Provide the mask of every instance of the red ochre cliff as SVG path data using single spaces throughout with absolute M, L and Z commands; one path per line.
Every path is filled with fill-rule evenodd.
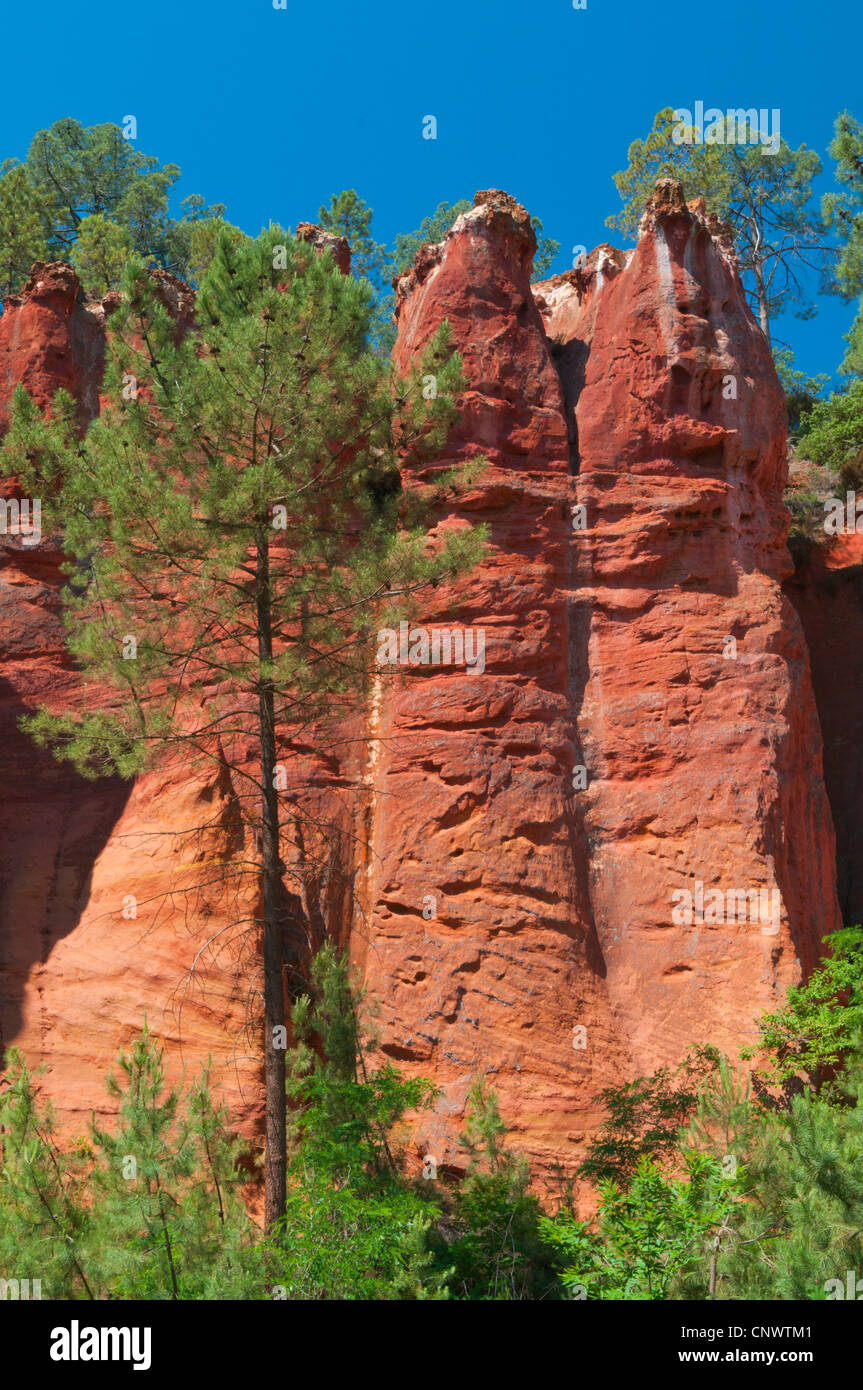
M 505 193 L 481 192 L 439 246 L 425 246 L 397 287 L 397 365 L 404 370 L 446 318 L 469 385 L 438 468 L 482 456 L 486 467 L 438 518 L 440 528 L 484 521 L 491 532 L 486 558 L 465 582 L 425 603 L 413 626 L 451 647 L 452 662 L 382 668 L 365 721 L 330 757 L 294 750 L 290 782 L 340 824 L 340 888 L 315 888 L 319 925 L 346 940 L 372 999 L 382 1053 L 442 1088 L 436 1111 L 420 1118 L 415 1153 L 457 1167 L 466 1092 L 478 1070 L 489 1074 L 512 1137 L 542 1181 L 557 1161 L 571 1168 L 601 1117 L 600 1089 L 680 1058 L 690 1043 L 711 1041 L 733 1054 L 754 1035 L 754 1019 L 817 959 L 821 938 L 840 925 L 834 831 L 822 770 L 822 740 L 803 628 L 782 584 L 794 585 L 786 542 L 784 405 L 767 346 L 747 307 L 724 231 L 669 183 L 659 187 L 632 253 L 601 246 L 573 272 L 530 286 L 534 237 L 526 211 Z M 259 1129 L 261 1099 L 258 1051 L 242 1033 L 249 978 L 236 951 L 206 952 L 207 972 L 187 973 L 237 903 L 183 894 L 205 857 L 232 852 L 231 779 L 173 766 L 130 786 L 86 783 L 33 748 L 16 719 L 38 703 L 84 698 L 63 651 L 58 613 L 60 538 L 29 546 L 12 534 L 0 537 L 0 773 L 0 1044 L 21 1046 L 71 1130 L 104 1102 L 103 1076 L 117 1048 L 147 1020 L 187 1067 L 211 1053 L 216 1083 L 248 1132 Z M 68 266 L 42 266 L 0 319 L 0 413 L 21 380 L 45 408 L 59 385 L 74 392 L 84 423 L 97 411 L 107 306 L 84 305 Z M 826 721 L 827 783 L 839 827 L 840 858 L 862 850 L 847 832 L 859 778 Z M 798 604 L 810 641 L 819 628 L 819 590 L 811 584 Z M 834 655 L 819 647 L 814 686 L 846 681 Z M 819 698 L 821 718 L 847 723 L 855 682 L 843 697 Z M 207 819 L 207 843 L 191 845 L 181 829 Z M 136 921 L 121 916 L 127 893 L 140 899 Z

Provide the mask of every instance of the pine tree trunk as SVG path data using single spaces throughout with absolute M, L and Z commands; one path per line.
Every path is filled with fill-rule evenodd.
M 768 343 L 770 343 L 770 335 L 769 312 L 761 262 L 756 260 L 754 267 L 754 273 L 756 284 L 756 297 L 758 306 L 760 327 Z
M 265 1225 L 268 1230 L 284 1215 L 286 1195 L 286 1113 L 284 1032 L 285 1018 L 282 964 L 282 935 L 280 909 L 280 860 L 278 800 L 275 785 L 276 748 L 275 743 L 274 693 L 272 681 L 264 677 L 259 688 L 259 723 L 262 831 L 261 838 L 261 863 L 264 909 L 265 1079 L 266 1103 L 265 1134 Z M 268 537 L 266 525 L 262 523 L 257 534 L 256 597 L 259 660 L 263 663 L 270 663 L 273 655 Z

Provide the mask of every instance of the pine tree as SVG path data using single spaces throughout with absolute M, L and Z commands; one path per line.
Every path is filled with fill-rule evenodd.
M 186 274 L 192 225 L 200 219 L 220 219 L 226 209 L 220 203 L 207 207 L 200 195 L 191 195 L 182 201 L 183 216 L 178 221 L 170 215 L 169 200 L 180 173 L 179 168 L 142 153 L 129 132 L 110 122 L 86 128 L 68 116 L 37 132 L 22 165 L 6 160 L 0 172 L 0 274 L 8 277 L 10 262 L 13 273 L 6 286 L 18 288 L 36 259 L 68 259 L 86 220 L 95 215 L 121 229 L 139 255 L 181 275 Z M 9 171 L 14 177 L 6 184 Z
M 369 341 L 374 351 L 383 357 L 390 357 L 395 340 L 395 330 L 393 320 L 394 298 L 389 288 L 392 266 L 386 247 L 374 239 L 371 231 L 373 211 L 351 188 L 331 197 L 329 206 L 320 205 L 318 217 L 320 225 L 335 235 L 346 237 L 350 250 L 352 275 L 367 281 L 371 285 L 374 295 L 374 308 L 369 327 Z
M 5 297 L 18 290 L 28 277 L 33 263 L 48 256 L 48 244 L 45 233 L 45 219 L 42 205 L 22 165 L 6 161 L 0 180 L 0 290 Z
M 670 107 L 658 112 L 648 136 L 630 145 L 627 167 L 613 176 L 623 203 L 622 211 L 607 218 L 607 225 L 619 228 L 635 241 L 639 223 L 658 177 L 673 177 L 681 181 L 685 200 L 703 198 L 707 209 L 728 226 L 748 297 L 766 338 L 771 337 L 771 324 L 777 315 L 796 304 L 797 317 L 810 317 L 816 308 L 806 292 L 806 282 L 813 276 L 822 292 L 832 289 L 833 252 L 827 243 L 825 226 L 813 202 L 813 180 L 822 172 L 818 155 L 802 144 L 795 150 L 782 140 L 775 152 L 766 153 L 759 144 L 709 144 L 687 139 L 675 140 L 675 128 L 683 129 Z
M 55 1121 L 52 1106 L 40 1104 L 36 1080 L 16 1048 L 8 1051 L 4 1063 L 4 1085 L 0 1093 L 0 1279 L 16 1279 L 39 1280 L 42 1298 L 98 1298 L 98 1283 L 88 1261 L 88 1246 L 93 1224 L 92 1215 L 81 1198 L 84 1171 L 80 1151 L 62 1152 L 55 1139 Z
M 227 235 L 234 244 L 238 245 L 247 239 L 243 232 L 219 216 L 206 215 L 184 219 L 174 224 L 171 242 L 172 253 L 167 267 L 195 286 L 199 286 L 210 267 L 216 253 L 220 235 Z
M 77 237 L 68 258 L 77 272 L 81 284 L 86 291 L 94 296 L 101 297 L 119 286 L 123 276 L 125 265 L 132 253 L 132 240 L 128 231 L 102 214 L 97 213 L 86 217 L 80 224 Z
M 251 914 L 262 939 L 266 1104 L 266 1204 L 268 1225 L 283 1213 L 285 1186 L 285 973 L 293 990 L 301 986 L 309 930 L 298 912 L 307 871 L 299 801 L 293 804 L 295 865 L 284 863 L 279 792 L 286 787 L 278 747 L 296 730 L 332 730 L 336 716 L 367 690 L 375 627 L 396 621 L 418 588 L 467 571 L 479 553 L 482 536 L 459 529 L 430 548 L 425 529 L 426 501 L 398 493 L 398 458 L 429 459 L 453 420 L 462 378 L 444 326 L 408 380 L 393 383 L 389 369 L 366 348 L 371 310 L 370 290 L 277 227 L 251 242 L 222 235 L 197 300 L 198 331 L 181 340 L 144 267 L 129 262 L 122 307 L 112 319 L 114 350 L 105 385 L 111 401 L 82 442 L 57 418 L 42 427 L 18 392 L 2 453 L 8 472 L 19 472 L 36 497 L 56 497 L 72 562 L 66 598 L 70 650 L 88 674 L 112 690 L 110 702 L 83 715 L 38 713 L 27 725 L 36 739 L 91 778 L 113 771 L 126 778 L 168 756 L 208 760 L 230 779 L 244 828 L 245 854 L 223 856 L 221 871 L 239 883 L 260 882 L 261 903 Z M 423 397 L 423 377 L 432 372 L 438 387 L 432 400 Z M 442 472 L 430 495 L 458 484 Z M 196 692 L 209 685 L 205 706 Z
M 499 1110 L 497 1094 L 487 1086 L 486 1078 L 477 1076 L 468 1091 L 466 1120 L 462 1141 L 470 1157 L 467 1172 L 452 1197 L 448 1214 L 456 1235 L 446 1245 L 445 1258 L 453 1264 L 453 1287 L 457 1297 L 469 1300 L 511 1301 L 558 1296 L 559 1287 L 555 1257 L 541 1230 L 542 1211 L 538 1198 L 530 1192 L 531 1176 L 526 1160 L 512 1152 L 505 1144 L 506 1127 Z
M 847 110 L 837 116 L 833 140 L 828 151 L 836 164 L 835 178 L 843 187 L 841 191 L 824 195 L 823 210 L 826 222 L 836 233 L 842 244 L 842 252 L 836 270 L 837 278 L 846 294 L 852 296 L 863 293 L 863 126 Z
M 128 1051 L 120 1054 L 117 1073 L 110 1073 L 106 1088 L 119 1107 L 113 1127 L 90 1124 L 95 1163 L 90 1182 L 95 1215 L 91 1227 L 91 1259 L 100 1266 L 101 1282 L 107 1297 L 158 1299 L 237 1297 L 245 1290 L 251 1256 L 248 1221 L 238 1194 L 237 1142 L 228 1134 L 225 1114 L 212 1105 L 206 1068 L 188 1093 L 166 1081 L 163 1051 L 146 1028 Z
M 331 196 L 329 207 L 322 205 L 319 209 L 319 224 L 333 234 L 347 238 L 351 254 L 351 270 L 357 277 L 366 279 L 379 291 L 387 268 L 387 256 L 385 247 L 375 241 L 371 233 L 372 210 L 358 195 L 355 190 L 350 189 Z
M 848 1269 L 863 1273 L 863 1080 L 858 1037 L 844 1077 L 845 1106 L 840 1109 L 809 1088 L 792 1099 L 788 1111 L 779 1111 L 733 1094 L 728 1078 L 706 1095 L 692 1137 L 699 1147 L 726 1164 L 733 1159 L 735 1184 L 742 1197 L 722 1226 L 716 1254 L 715 1297 L 733 1299 L 821 1299 L 830 1295 L 830 1281 L 839 1280 L 844 1291 Z M 678 1296 L 695 1296 L 684 1280 Z
M 108 123 L 86 128 L 68 116 L 35 134 L 24 165 L 33 186 L 53 203 L 52 241 L 59 251 L 70 248 L 85 216 L 104 213 L 129 229 L 136 248 L 141 254 L 154 253 L 167 225 L 167 198 L 181 171 L 175 164 L 161 165 L 155 157 L 142 154 L 118 125 Z
M 428 1183 L 416 1189 L 403 1175 L 397 1135 L 405 1112 L 430 1107 L 437 1095 L 435 1087 L 425 1078 L 406 1078 L 389 1062 L 373 1068 L 367 1057 L 373 1040 L 359 1018 L 363 998 L 351 985 L 347 960 L 328 943 L 312 960 L 308 990 L 293 1007 L 296 1046 L 288 1073 L 292 1120 L 286 1216 L 271 1233 L 268 1248 L 273 1281 L 289 1298 L 369 1299 L 445 1299 L 449 1268 L 438 1260 L 429 1242 L 429 1229 L 440 1212 Z
M 731 193 L 729 173 L 719 146 L 685 141 L 676 143 L 672 135 L 678 123 L 671 107 L 658 111 L 646 137 L 637 139 L 629 146 L 627 167 L 612 176 L 623 205 L 621 210 L 606 219 L 606 225 L 620 230 L 633 242 L 637 237 L 639 223 L 658 179 L 671 177 L 680 180 L 686 202 L 702 196 L 709 211 L 723 219 L 728 214 Z
M 826 194 L 823 201 L 823 214 L 827 225 L 833 229 L 841 244 L 841 252 L 836 269 L 836 277 L 842 292 L 849 298 L 861 295 L 860 309 L 846 339 L 849 348 L 839 370 L 851 374 L 863 374 L 863 126 L 846 110 L 837 117 L 834 138 L 830 146 L 830 153 L 836 164 L 835 178 L 844 186 L 840 192 Z

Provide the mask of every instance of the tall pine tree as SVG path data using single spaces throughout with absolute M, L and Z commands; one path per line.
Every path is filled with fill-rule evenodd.
M 95 682 L 92 708 L 84 715 L 40 712 L 28 722 L 34 737 L 88 776 L 132 776 L 169 755 L 210 759 L 230 781 L 244 827 L 244 852 L 226 856 L 224 872 L 261 885 L 254 921 L 262 942 L 266 1103 L 266 1223 L 281 1217 L 285 1198 L 285 933 L 292 872 L 281 834 L 279 743 L 287 728 L 319 729 L 364 692 L 374 653 L 372 634 L 426 584 L 467 571 L 481 551 L 480 534 L 458 529 L 432 545 L 426 533 L 425 504 L 399 493 L 397 460 L 425 457 L 439 447 L 452 420 L 462 379 L 444 326 L 409 379 L 394 383 L 390 369 L 366 348 L 372 305 L 369 287 L 339 273 L 331 259 L 276 228 L 241 243 L 223 231 L 197 300 L 197 330 L 182 337 L 141 264 L 128 264 L 106 387 L 111 402 L 79 443 L 67 409 L 45 424 L 20 387 L 4 449 L 6 472 L 19 472 L 32 495 L 56 499 L 72 562 L 66 600 L 70 652 Z M 301 986 L 303 940 L 293 941 L 293 986 Z M 437 391 L 424 391 L 423 379 L 432 374 Z

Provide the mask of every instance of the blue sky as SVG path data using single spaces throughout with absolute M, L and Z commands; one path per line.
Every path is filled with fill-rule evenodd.
M 181 196 L 194 191 L 227 204 L 227 217 L 252 233 L 272 219 L 288 225 L 316 217 L 319 205 L 343 187 L 354 187 L 374 209 L 378 240 L 412 229 L 437 205 L 494 185 L 515 194 L 562 245 L 557 271 L 570 267 L 572 245 L 621 240 L 603 222 L 620 204 L 610 176 L 624 165 L 630 140 L 645 133 L 661 106 L 779 107 L 784 139 L 816 148 L 829 172 L 827 150 L 836 113 L 846 107 L 863 120 L 863 20 L 856 0 L 785 0 L 778 6 L 736 0 L 683 6 L 639 0 L 589 0 L 586 11 L 573 11 L 572 0 L 442 0 L 297 3 L 276 11 L 271 0 L 120 0 L 86 0 L 84 7 L 44 0 L 34 30 L 33 9 L 18 5 L 4 16 L 3 136 L 0 155 L 23 156 L 36 130 L 67 114 L 86 124 L 137 116 L 139 149 L 182 167 Z M 814 321 L 780 320 L 776 330 L 794 345 L 799 365 L 807 371 L 835 371 L 855 308 L 825 299 Z M 422 117 L 437 116 L 438 140 L 422 139 Z

